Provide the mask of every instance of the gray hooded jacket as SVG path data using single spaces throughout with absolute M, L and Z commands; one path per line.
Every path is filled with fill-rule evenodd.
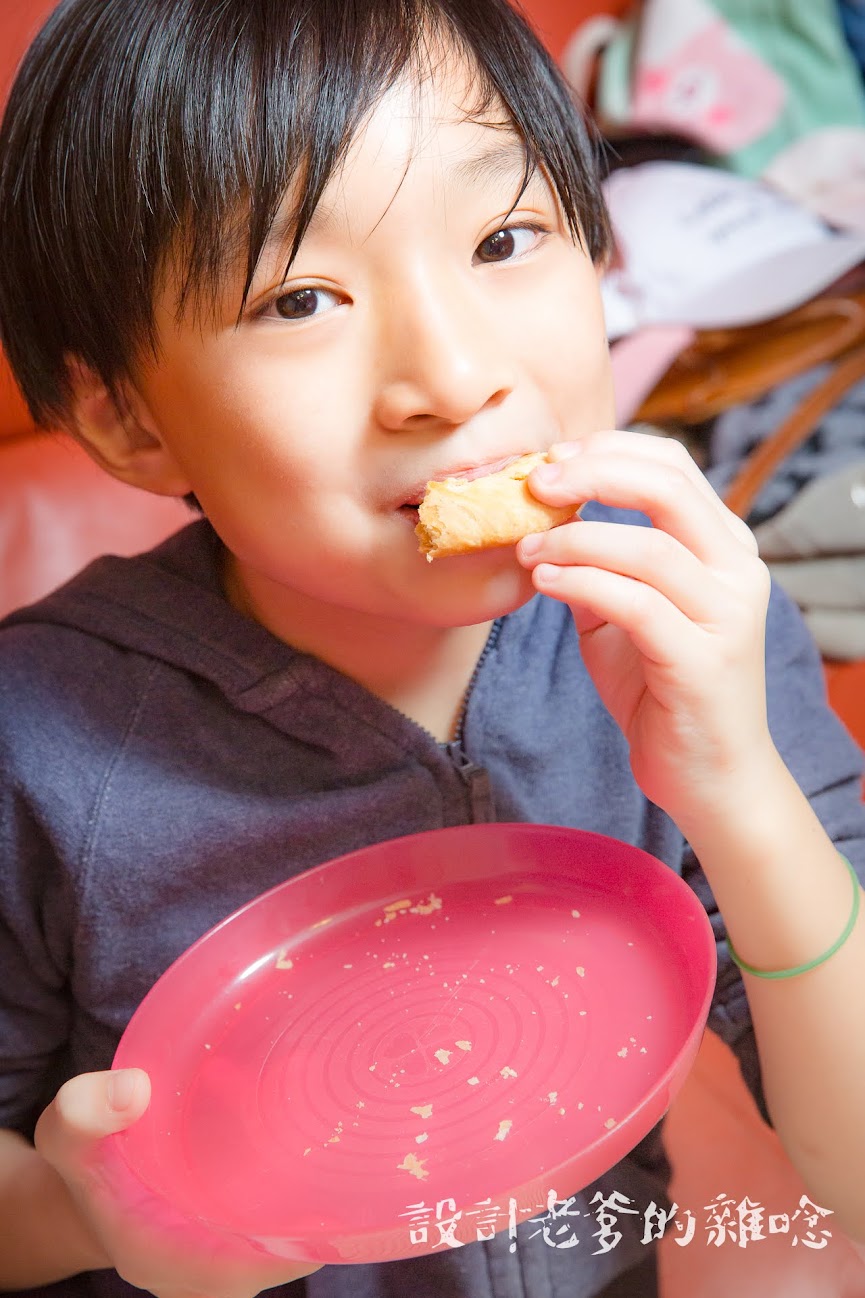
M 119 1037 L 138 1003 L 167 966 L 194 940 L 242 904 L 300 871 L 369 843 L 433 828 L 494 819 L 576 826 L 637 844 L 682 874 L 704 902 L 717 937 L 720 970 L 709 1024 L 736 1050 L 746 1079 L 762 1105 L 755 1043 L 742 982 L 727 953 L 724 928 L 702 871 L 669 818 L 641 794 L 631 775 L 625 741 L 601 703 L 582 663 L 569 611 L 542 596 L 496 623 L 470 688 L 457 744 L 441 745 L 418 725 L 322 662 L 294 650 L 230 607 L 220 590 L 221 545 L 207 523 L 200 520 L 152 553 L 130 560 L 103 558 L 46 600 L 7 619 L 0 629 L 0 1124 L 31 1133 L 37 1115 L 64 1078 L 110 1065 Z M 507 1236 L 381 1266 L 328 1267 L 283 1291 L 312 1298 L 528 1298 L 591 1298 L 612 1278 L 646 1258 L 640 1217 L 621 1219 L 622 1240 L 610 1253 L 594 1256 L 592 1197 L 597 1188 L 630 1196 L 641 1212 L 652 1200 L 663 1206 L 668 1173 L 657 1128 L 618 1166 L 579 1196 L 585 1241 L 573 1249 L 551 1247 L 533 1225 L 521 1224 L 514 1254 Z M 861 754 L 825 704 L 820 661 L 792 603 L 776 590 L 770 606 L 767 660 L 770 721 L 778 747 L 830 833 L 861 874 L 865 873 L 865 812 L 860 800 Z M 99 1272 L 51 1287 L 57 1295 L 129 1298 L 136 1293 L 112 1272 Z

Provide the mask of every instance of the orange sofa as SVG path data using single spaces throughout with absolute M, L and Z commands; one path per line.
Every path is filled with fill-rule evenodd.
M 707 1033 L 693 1071 L 669 1113 L 666 1142 L 674 1167 L 673 1195 L 682 1212 L 691 1211 L 698 1223 L 695 1240 L 683 1247 L 671 1233 L 661 1246 L 662 1294 L 666 1298 L 777 1298 L 865 1298 L 865 1253 L 836 1235 L 824 1250 L 795 1247 L 781 1234 L 743 1247 L 729 1240 L 719 1246 L 706 1242 L 706 1205 L 723 1194 L 739 1205 L 746 1197 L 772 1213 L 793 1212 L 803 1188 L 774 1135 L 762 1122 L 740 1078 L 734 1058 L 718 1039 Z M 129 554 L 153 545 L 190 517 L 182 503 L 148 496 L 110 480 L 65 434 L 36 432 L 0 355 L 0 614 L 49 590 L 102 552 Z M 53 5 L 53 0 L 4 0 L 0 10 L 0 103 L 23 48 Z M 623 11 L 628 0 L 526 0 L 526 7 L 557 55 L 579 22 L 595 13 Z M 828 668 L 828 681 L 834 703 L 865 745 L 865 684 L 862 667 Z

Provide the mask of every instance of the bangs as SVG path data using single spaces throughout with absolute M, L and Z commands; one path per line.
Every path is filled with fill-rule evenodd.
M 259 258 L 289 192 L 298 196 L 284 230 L 288 262 L 292 260 L 324 191 L 376 102 L 407 73 L 425 78 L 449 56 L 463 57 L 472 77 L 470 116 L 504 115 L 526 149 L 526 177 L 540 166 L 558 194 L 569 229 L 594 260 L 605 254 L 610 240 L 591 133 L 547 51 L 507 0 L 64 0 L 32 46 L 12 93 L 0 137 L 0 330 L 10 361 L 38 423 L 63 413 L 69 398 L 65 358 L 74 354 L 98 373 L 114 393 L 142 348 L 158 353 L 153 304 L 169 258 L 179 287 L 177 312 L 212 310 L 224 293 L 226 271 L 245 267 L 238 311 L 242 313 Z
M 238 67 L 227 70 L 217 61 L 199 71 L 200 93 L 184 83 L 190 101 L 202 103 L 205 89 L 230 73 L 212 101 L 207 130 L 183 137 L 183 176 L 195 178 L 188 196 L 169 194 L 187 237 L 180 261 L 180 313 L 192 297 L 199 307 L 210 289 L 214 309 L 224 271 L 245 253 L 245 276 L 238 314 L 243 310 L 261 253 L 289 189 L 301 194 L 282 232 L 290 267 L 325 190 L 376 103 L 403 77 L 432 78 L 448 56 L 463 57 L 473 78 L 471 102 L 464 105 L 467 118 L 481 120 L 504 110 L 503 126 L 517 131 L 526 148 L 526 184 L 532 171 L 540 165 L 557 191 L 571 233 L 594 258 L 606 254 L 609 236 L 604 210 L 590 201 L 598 182 L 586 174 L 586 154 L 594 162 L 587 129 L 544 51 L 531 46 L 508 4 L 441 5 L 425 0 L 363 3 L 329 0 L 316 6 L 316 22 L 295 23 L 276 33 L 266 20 L 258 38 L 237 40 Z M 162 129 L 156 117 L 149 143 L 144 141 L 140 156 L 149 157 Z M 159 180 L 158 173 L 142 178 L 144 194 Z M 491 24 L 490 6 L 510 24 Z M 560 100 L 551 114 L 551 95 Z

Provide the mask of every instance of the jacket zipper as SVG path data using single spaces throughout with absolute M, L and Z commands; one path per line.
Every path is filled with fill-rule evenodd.
M 464 694 L 456 725 L 454 739 L 448 746 L 449 752 L 454 746 L 463 751 L 464 725 L 471 695 L 480 673 L 487 659 L 497 644 L 503 624 L 503 618 L 499 618 L 494 621 L 482 652 L 477 661 Z
M 458 716 L 454 739 L 445 745 L 448 755 L 467 789 L 472 823 L 487 823 L 495 820 L 495 812 L 489 775 L 485 768 L 469 759 L 464 747 L 464 725 L 471 694 L 487 658 L 496 646 L 504 619 L 498 618 L 493 624 L 483 650 L 476 663 L 468 684 Z
M 471 823 L 486 823 L 496 820 L 490 780 L 487 770 L 469 758 L 459 743 L 452 742 L 446 745 L 447 751 L 456 770 L 466 787 L 468 795 Z

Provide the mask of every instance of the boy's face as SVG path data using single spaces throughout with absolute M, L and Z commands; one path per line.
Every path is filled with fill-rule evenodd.
M 285 282 L 285 244 L 264 252 L 243 321 L 236 329 L 238 284 L 227 285 L 221 311 L 213 321 L 175 320 L 173 290 L 157 304 L 161 357 L 135 378 L 149 423 L 230 551 L 229 587 L 237 602 L 256 609 L 267 624 L 290 625 L 292 615 L 350 611 L 428 625 L 477 624 L 517 606 L 532 594 L 530 579 L 508 548 L 428 564 L 418 551 L 411 508 L 427 479 L 487 465 L 613 424 L 612 388 L 595 266 L 570 239 L 549 185 L 537 174 L 511 213 L 523 173 L 523 153 L 513 132 L 464 119 L 470 93 L 463 75 L 454 72 L 419 86 L 404 80 L 382 100 L 328 188 Z

